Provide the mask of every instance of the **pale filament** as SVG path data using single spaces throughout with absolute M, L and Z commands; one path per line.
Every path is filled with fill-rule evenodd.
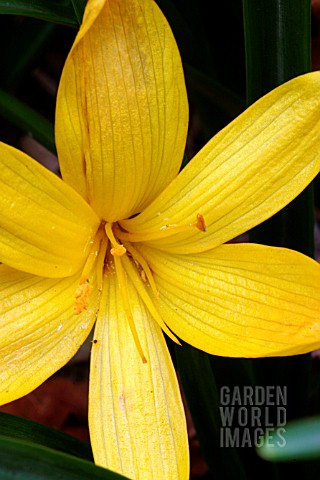
M 146 363 L 147 361 L 142 348 L 135 325 L 133 317 L 131 310 L 127 287 L 126 282 L 126 278 L 125 273 L 123 269 L 121 257 L 126 253 L 126 248 L 118 242 L 114 235 L 112 228 L 112 224 L 106 222 L 105 227 L 105 231 L 111 243 L 112 247 L 110 250 L 111 255 L 113 255 L 115 267 L 121 295 L 123 301 L 123 305 L 129 325 L 135 343 L 139 354 L 141 358 L 143 363 Z
M 156 298 L 159 298 L 159 293 L 156 287 L 152 273 L 149 266 L 144 258 L 132 245 L 133 244 L 127 243 L 129 244 L 125 244 L 127 249 L 132 256 L 135 261 L 141 266 L 142 270 L 145 274 L 146 278 L 147 279 L 152 290 Z
M 120 257 L 126 253 L 126 251 L 125 247 L 118 242 L 115 237 L 112 228 L 112 224 L 106 222 L 105 227 L 105 231 L 111 243 L 112 247 L 110 251 L 110 252 L 113 256 Z
M 100 250 L 100 245 L 104 236 L 104 232 L 102 228 L 100 227 L 96 235 L 94 240 L 89 254 L 81 275 L 80 284 L 86 282 L 86 281 L 89 277 L 91 271 L 96 261 L 98 254 Z
M 101 292 L 102 286 L 102 279 L 105 253 L 107 248 L 108 240 L 105 236 L 104 229 L 100 226 L 94 240 L 86 262 L 83 269 L 80 279 L 80 281 L 75 293 L 75 305 L 74 312 L 78 315 L 84 311 L 87 307 L 89 302 L 89 297 L 92 290 L 92 285 L 89 284 L 89 278 L 94 268 L 97 270 L 98 287 Z
M 153 303 L 141 278 L 138 274 L 132 263 L 128 257 L 124 257 L 123 261 L 125 270 L 132 281 L 137 292 L 143 301 L 145 305 L 154 319 L 159 325 L 166 334 L 176 343 L 180 345 L 180 343 L 178 340 L 169 329 L 164 322 L 161 317 Z
M 104 236 L 101 243 L 97 259 L 96 269 L 97 273 L 97 282 L 99 291 L 101 291 L 102 290 L 103 280 L 104 267 L 108 244 L 109 244 L 109 240 L 108 238 Z
M 127 318 L 131 332 L 139 354 L 141 358 L 143 363 L 147 363 L 147 361 L 142 348 L 137 332 L 131 310 L 129 297 L 128 292 L 126 286 L 126 280 L 123 269 L 122 265 L 122 261 L 119 257 L 115 256 L 114 258 L 116 273 L 118 280 L 124 308 Z
M 114 225 L 114 230 L 118 238 L 123 241 L 136 242 L 150 241 L 157 240 L 170 237 L 179 233 L 190 231 L 190 228 L 195 228 L 200 231 L 205 232 L 206 230 L 206 226 L 204 218 L 201 214 L 198 213 L 196 222 L 189 224 L 183 225 L 179 225 L 173 224 L 163 225 L 157 232 L 143 233 L 134 233 L 126 232 L 120 229 L 118 225 Z

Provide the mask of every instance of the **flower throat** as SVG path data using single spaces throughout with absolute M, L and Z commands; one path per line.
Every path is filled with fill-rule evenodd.
M 147 234 L 134 234 L 123 231 L 117 223 L 102 222 L 93 241 L 92 246 L 83 270 L 78 288 L 75 295 L 75 314 L 79 314 L 87 307 L 92 287 L 88 281 L 95 270 L 98 288 L 102 292 L 103 276 L 116 273 L 124 310 L 139 355 L 143 363 L 147 361 L 140 342 L 135 325 L 130 302 L 127 285 L 127 279 L 129 278 L 146 307 L 153 318 L 167 335 L 176 343 L 181 344 L 169 329 L 160 315 L 157 305 L 159 294 L 150 268 L 142 253 L 142 242 L 163 238 L 194 228 L 202 231 L 206 231 L 204 219 L 202 215 L 198 213 L 196 223 L 181 226 L 173 225 L 165 225 L 159 232 Z M 137 246 L 133 246 L 133 242 L 140 242 Z

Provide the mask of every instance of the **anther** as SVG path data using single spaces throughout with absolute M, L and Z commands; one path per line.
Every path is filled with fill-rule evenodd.
M 121 256 L 125 254 L 127 250 L 126 249 L 123 245 L 119 244 L 116 245 L 116 246 L 110 249 L 110 253 L 114 256 L 120 257 Z
M 205 221 L 203 215 L 199 214 L 197 214 L 197 222 L 191 225 L 192 226 L 196 227 L 197 229 L 201 231 L 206 232 L 206 226 Z

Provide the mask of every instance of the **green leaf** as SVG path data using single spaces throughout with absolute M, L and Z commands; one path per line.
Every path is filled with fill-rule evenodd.
M 16 87 L 18 83 L 22 84 L 26 76 L 35 66 L 52 39 L 61 32 L 62 27 L 52 23 L 44 22 L 38 19 L 30 18 L 25 18 L 22 22 L 17 22 L 15 17 L 9 17 L 1 16 L 0 21 L 1 21 L 0 28 L 5 26 L 9 33 L 6 36 L 6 40 L 0 45 L 1 67 L 1 76 L 0 81 L 2 87 L 11 91 Z
M 27 134 L 31 134 L 37 141 L 54 153 L 55 153 L 54 129 L 51 123 L 31 108 L 4 90 L 0 89 L 0 116 L 18 127 Z
M 280 84 L 300 74 L 310 71 L 311 63 L 311 14 L 310 10 L 311 4 L 310 0 L 258 0 L 243 0 L 247 83 L 247 89 L 248 103 L 251 103 Z
M 249 104 L 277 86 L 296 76 L 310 71 L 311 65 L 311 0 L 247 0 L 243 0 L 246 60 L 247 82 L 247 99 Z M 294 249 L 313 257 L 314 251 L 313 230 L 314 226 L 313 213 L 313 188 L 309 186 L 296 200 L 274 217 L 253 230 L 250 238 L 253 242 L 276 246 L 281 246 Z
M 191 92 L 195 92 L 204 97 L 207 103 L 207 109 L 210 101 L 210 107 L 213 106 L 224 112 L 230 121 L 242 112 L 245 108 L 245 102 L 240 96 L 214 79 L 203 73 L 197 69 L 186 63 L 184 63 L 184 68 L 187 86 Z
M 86 0 L 71 0 L 74 10 L 77 20 L 80 26 L 83 16 L 85 7 L 86 5 Z
M 79 439 L 55 429 L 33 421 L 28 420 L 12 415 L 0 412 L 0 436 L 10 439 L 22 440 L 33 444 L 40 445 L 84 459 L 91 461 L 93 461 L 92 451 L 89 445 Z
M 247 79 L 247 103 L 250 104 L 270 90 L 292 78 L 310 70 L 311 27 L 310 0 L 243 0 L 246 65 Z M 312 186 L 310 186 L 288 206 L 269 220 L 261 224 L 250 232 L 250 241 L 257 243 L 294 249 L 310 256 L 314 254 L 313 234 L 314 226 L 314 211 Z M 286 385 L 289 399 L 286 416 L 289 421 L 307 414 L 308 393 L 310 386 L 310 354 L 292 357 L 257 359 L 255 363 L 257 382 L 263 385 Z M 303 464 L 283 464 L 278 467 L 283 479 L 297 476 L 306 480 L 314 477 L 311 472 L 307 472 Z M 303 371 L 302 375 L 296 374 Z
M 78 27 L 79 25 L 71 0 L 0 0 L 0 14 L 22 15 L 41 19 L 50 22 L 58 23 Z
M 279 428 L 273 435 L 265 436 L 263 445 L 256 451 L 263 459 L 275 462 L 281 462 L 303 460 L 309 460 L 320 459 L 320 417 L 317 416 L 289 422 L 283 429 Z M 277 437 L 278 441 L 273 440 Z
M 293 77 L 310 70 L 310 0 L 301 0 L 243 0 L 247 82 L 247 99 L 249 104 L 272 89 Z M 313 239 L 314 233 L 314 214 L 312 188 L 310 186 L 283 210 L 269 220 L 261 224 L 250 232 L 250 240 L 256 243 L 289 248 L 299 251 L 313 257 L 314 249 Z M 259 359 L 255 362 L 258 381 L 268 384 L 287 385 L 289 395 L 295 394 L 295 403 L 287 410 L 289 420 L 306 414 L 306 393 L 308 389 L 308 374 L 311 359 L 309 355 L 302 355 L 296 357 Z M 301 377 L 296 375 L 296 371 L 303 371 L 307 373 Z
M 206 32 L 204 28 L 202 14 L 202 6 L 191 0 L 160 0 L 156 2 L 164 14 L 172 29 L 178 45 L 180 53 L 184 63 L 186 62 L 207 73 L 213 73 L 212 58 Z
M 0 436 L 0 478 L 3 480 L 55 480 L 59 479 L 78 480 L 93 478 L 96 480 L 117 480 L 124 479 L 124 477 L 99 467 L 88 461 L 79 459 L 70 455 L 64 454 L 43 446 L 33 445 L 27 442 L 20 440 L 12 439 L 5 436 Z

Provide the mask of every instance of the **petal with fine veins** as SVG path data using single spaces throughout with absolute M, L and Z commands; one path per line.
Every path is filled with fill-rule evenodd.
M 60 179 L 25 154 L 5 144 L 0 144 L 0 258 L 0 262 L 7 264 L 17 269 L 46 277 L 61 277 L 73 274 L 79 270 L 84 261 L 89 249 L 91 239 L 98 227 L 99 221 L 92 209 L 87 205 L 79 195 Z
M 190 256 L 168 254 L 154 249 L 143 247 L 143 252 L 154 274 L 154 278 L 160 294 L 159 309 L 169 328 L 183 340 L 200 349 L 212 354 L 234 357 L 259 357 L 298 354 L 311 351 L 320 347 L 320 266 L 313 260 L 299 253 L 290 250 L 251 244 L 228 244 L 212 250 Z
M 136 241 L 147 239 L 149 234 L 156 234 L 167 225 L 181 225 L 194 223 L 198 213 L 203 215 L 207 228 L 206 234 L 191 227 L 187 232 L 149 242 L 158 248 L 177 253 L 196 253 L 212 248 L 225 242 L 246 231 L 265 220 L 287 204 L 304 189 L 320 170 L 320 95 L 320 72 L 314 72 L 297 78 L 279 87 L 258 101 L 218 134 L 202 149 L 179 175 L 157 199 L 138 216 L 130 220 L 121 222 L 123 227 L 136 235 Z
M 147 363 L 143 363 L 137 349 L 123 308 L 121 295 L 116 276 L 110 273 L 105 279 L 101 302 L 101 306 L 94 335 L 91 360 L 89 404 L 89 424 L 95 463 L 134 479 L 147 480 L 187 480 L 189 476 L 188 448 L 184 413 L 176 377 L 162 333 L 159 327 L 147 313 L 132 285 L 127 283 L 134 321 Z
M 75 311 L 76 293 L 79 282 L 80 274 L 62 279 L 48 279 L 21 272 L 1 264 L 0 267 L 0 403 L 4 404 L 29 393 L 69 361 L 86 339 L 93 325 L 98 306 L 98 290 L 93 288 L 87 299 L 86 307 L 76 316 Z
M 183 73 L 179 53 L 170 28 L 155 2 L 148 0 L 104 0 L 102 10 L 100 1 L 94 22 L 91 15 L 85 15 L 79 36 L 66 62 L 60 84 L 57 102 L 56 127 L 56 139 L 63 178 L 86 198 L 98 214 L 107 221 L 112 222 L 139 212 L 159 194 L 177 174 L 182 160 L 187 131 L 188 109 Z

